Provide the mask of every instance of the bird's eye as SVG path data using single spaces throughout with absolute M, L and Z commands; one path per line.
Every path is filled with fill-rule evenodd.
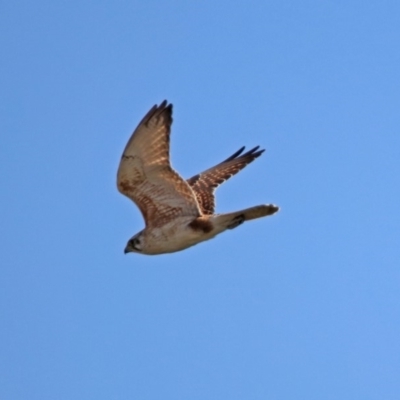
M 134 249 L 135 248 L 139 245 L 140 245 L 140 240 L 137 238 L 133 239 L 131 241 L 131 245 Z

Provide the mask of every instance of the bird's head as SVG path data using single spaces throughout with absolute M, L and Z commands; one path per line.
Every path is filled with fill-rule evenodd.
M 143 251 L 144 245 L 144 238 L 142 232 L 140 232 L 134 236 L 128 241 L 124 251 L 125 254 L 131 252 L 141 253 Z

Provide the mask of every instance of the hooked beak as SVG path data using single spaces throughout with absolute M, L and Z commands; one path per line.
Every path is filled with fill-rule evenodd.
M 131 250 L 129 247 L 129 246 L 126 246 L 124 250 L 124 254 L 126 254 L 132 251 Z

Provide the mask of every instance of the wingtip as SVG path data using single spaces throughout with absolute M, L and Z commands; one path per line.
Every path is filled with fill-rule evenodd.
M 154 105 L 152 109 L 148 114 L 148 116 L 147 120 L 148 120 L 153 117 L 162 115 L 162 114 L 166 112 L 171 120 L 170 122 L 172 122 L 172 110 L 173 106 L 170 102 L 168 105 L 168 101 L 165 99 L 159 104 L 161 105 Z
M 172 103 L 168 103 L 168 100 L 166 99 L 164 99 L 160 104 L 159 106 L 156 105 L 157 108 L 161 109 L 168 108 L 172 108 Z
M 229 157 L 220 163 L 221 164 L 226 163 L 224 162 L 228 162 L 235 159 L 236 158 L 237 158 L 242 154 L 245 149 L 245 146 L 242 146 L 242 147 Z
M 258 144 L 257 146 L 247 152 L 246 155 L 251 155 L 257 157 L 262 154 L 265 150 L 266 149 L 260 149 L 260 147 Z

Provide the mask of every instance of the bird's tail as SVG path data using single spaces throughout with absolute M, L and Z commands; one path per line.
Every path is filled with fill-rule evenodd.
M 215 222 L 218 224 L 225 225 L 227 229 L 232 229 L 244 222 L 247 221 L 263 217 L 272 215 L 279 211 L 279 207 L 270 203 L 269 205 L 260 205 L 249 208 L 242 210 L 230 213 L 218 215 L 215 218 Z

